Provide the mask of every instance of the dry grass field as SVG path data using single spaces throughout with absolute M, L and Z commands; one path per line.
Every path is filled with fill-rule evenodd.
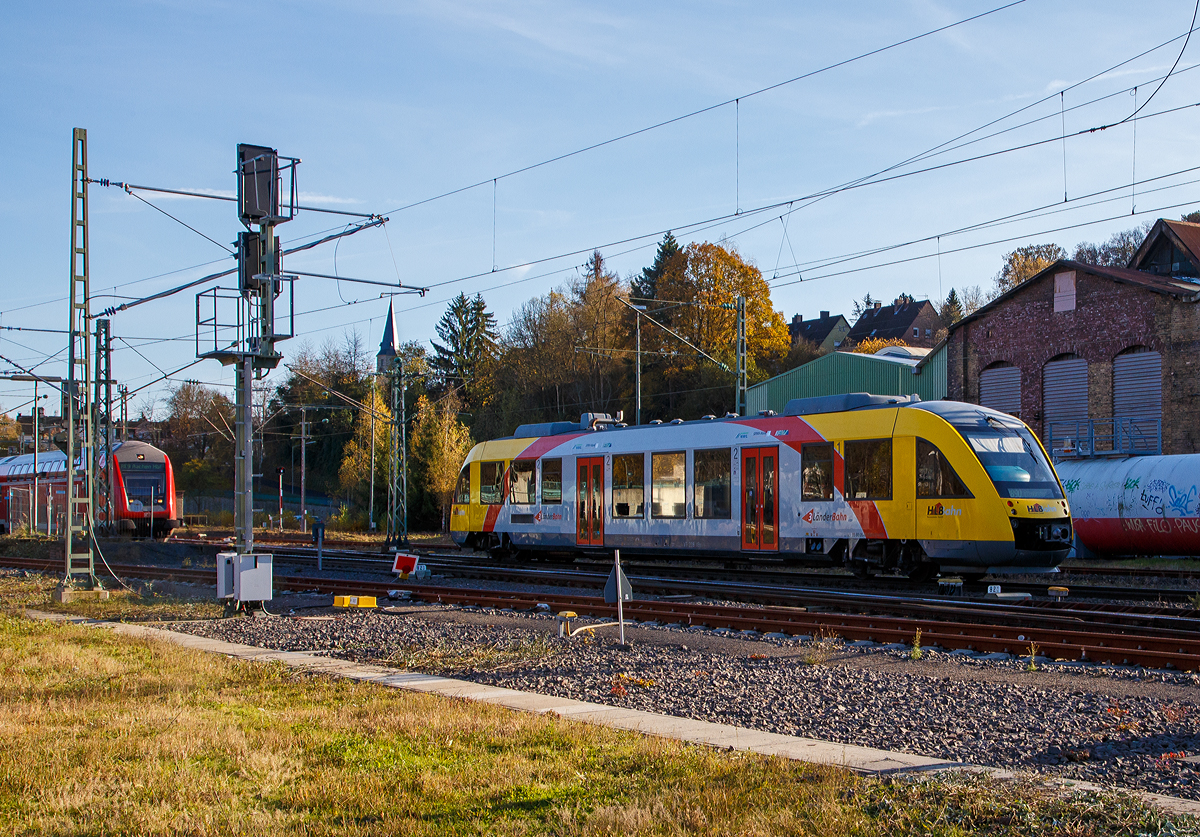
M 53 580 L 10 573 L 0 582 L 0 834 L 107 835 L 111 834 L 566 835 L 917 835 L 1018 834 L 1116 835 L 1193 833 L 1197 822 L 1168 819 L 1127 796 L 1057 793 L 1031 781 L 1003 782 L 968 776 L 881 781 L 778 759 L 724 752 L 492 707 L 294 672 L 277 664 L 250 664 L 160 643 L 132 640 L 98 629 L 34 621 L 22 615 L 25 607 L 46 608 Z M 142 618 L 187 615 L 201 604 L 125 597 L 88 614 Z

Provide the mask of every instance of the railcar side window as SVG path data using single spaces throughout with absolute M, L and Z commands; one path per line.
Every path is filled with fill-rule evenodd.
M 731 472 L 732 450 L 728 448 L 711 450 L 699 450 L 694 453 L 694 512 L 696 518 L 715 519 L 731 519 Z
M 916 493 L 918 498 L 969 498 L 973 496 L 951 466 L 942 452 L 933 444 L 923 439 L 916 439 Z
M 685 475 L 686 463 L 685 452 L 652 453 L 652 514 L 653 518 L 680 519 L 686 517 Z
M 562 504 L 562 458 L 542 459 L 542 486 L 541 503 L 546 504 Z
M 513 460 L 510 466 L 510 504 L 532 504 L 536 502 L 535 481 L 535 460 Z
M 802 449 L 801 479 L 802 499 L 808 501 L 833 500 L 833 443 L 805 444 Z
M 503 498 L 502 481 L 504 470 L 504 461 L 482 462 L 480 468 L 480 503 L 487 505 L 497 505 L 502 503 Z
M 849 500 L 890 500 L 892 496 L 892 439 L 880 439 L 876 440 L 850 441 L 845 442 L 845 482 L 844 497 Z
M 639 453 L 630 455 L 614 455 L 612 462 L 612 517 L 617 518 L 645 518 L 644 499 L 644 454 Z
M 464 505 L 470 503 L 470 465 L 468 464 L 461 470 L 455 490 L 455 503 Z

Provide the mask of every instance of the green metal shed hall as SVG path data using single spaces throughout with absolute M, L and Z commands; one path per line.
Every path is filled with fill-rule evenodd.
M 897 354 L 883 356 L 844 352 L 833 352 L 747 389 L 746 411 L 749 416 L 768 409 L 783 414 L 786 404 L 790 399 L 864 392 L 881 395 L 917 395 L 923 400 L 941 400 L 946 398 L 947 388 L 945 343 L 941 342 L 922 356 Z

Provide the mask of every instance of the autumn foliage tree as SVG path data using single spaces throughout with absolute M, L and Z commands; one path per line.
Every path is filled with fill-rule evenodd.
M 1005 255 L 1002 267 L 994 281 L 994 296 L 999 296 L 1035 275 L 1057 260 L 1066 258 L 1067 253 L 1060 245 L 1052 244 L 1030 245 L 1019 248 Z
M 854 345 L 850 350 L 852 353 L 870 354 L 874 354 L 885 348 L 892 346 L 905 346 L 909 345 L 903 340 L 898 338 L 876 338 L 868 337 Z
M 452 391 L 435 403 L 426 397 L 418 399 L 410 440 L 410 460 L 413 467 L 413 476 L 423 489 L 435 498 L 441 511 L 442 531 L 446 528 L 447 514 L 461 466 L 472 445 L 469 431 L 458 419 L 461 403 Z

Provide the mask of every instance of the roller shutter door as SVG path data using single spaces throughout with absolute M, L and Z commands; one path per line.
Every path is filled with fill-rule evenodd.
M 1114 418 L 1131 420 L 1132 442 L 1136 447 L 1157 447 L 1158 423 L 1162 419 L 1161 366 L 1161 355 L 1150 350 L 1119 355 L 1114 361 L 1113 368 L 1114 385 L 1113 396 Z
M 1043 420 L 1048 424 L 1059 422 L 1085 422 L 1088 418 L 1088 372 L 1087 361 L 1081 357 L 1047 362 L 1043 371 Z M 1060 435 L 1057 427 L 1053 433 L 1056 438 Z M 1063 435 L 1068 434 L 1068 428 L 1063 427 Z M 1075 433 L 1072 427 L 1069 432 Z
M 983 406 L 1020 417 L 1021 399 L 1021 371 L 1019 367 L 1010 366 L 985 369 L 980 375 L 980 402 Z

